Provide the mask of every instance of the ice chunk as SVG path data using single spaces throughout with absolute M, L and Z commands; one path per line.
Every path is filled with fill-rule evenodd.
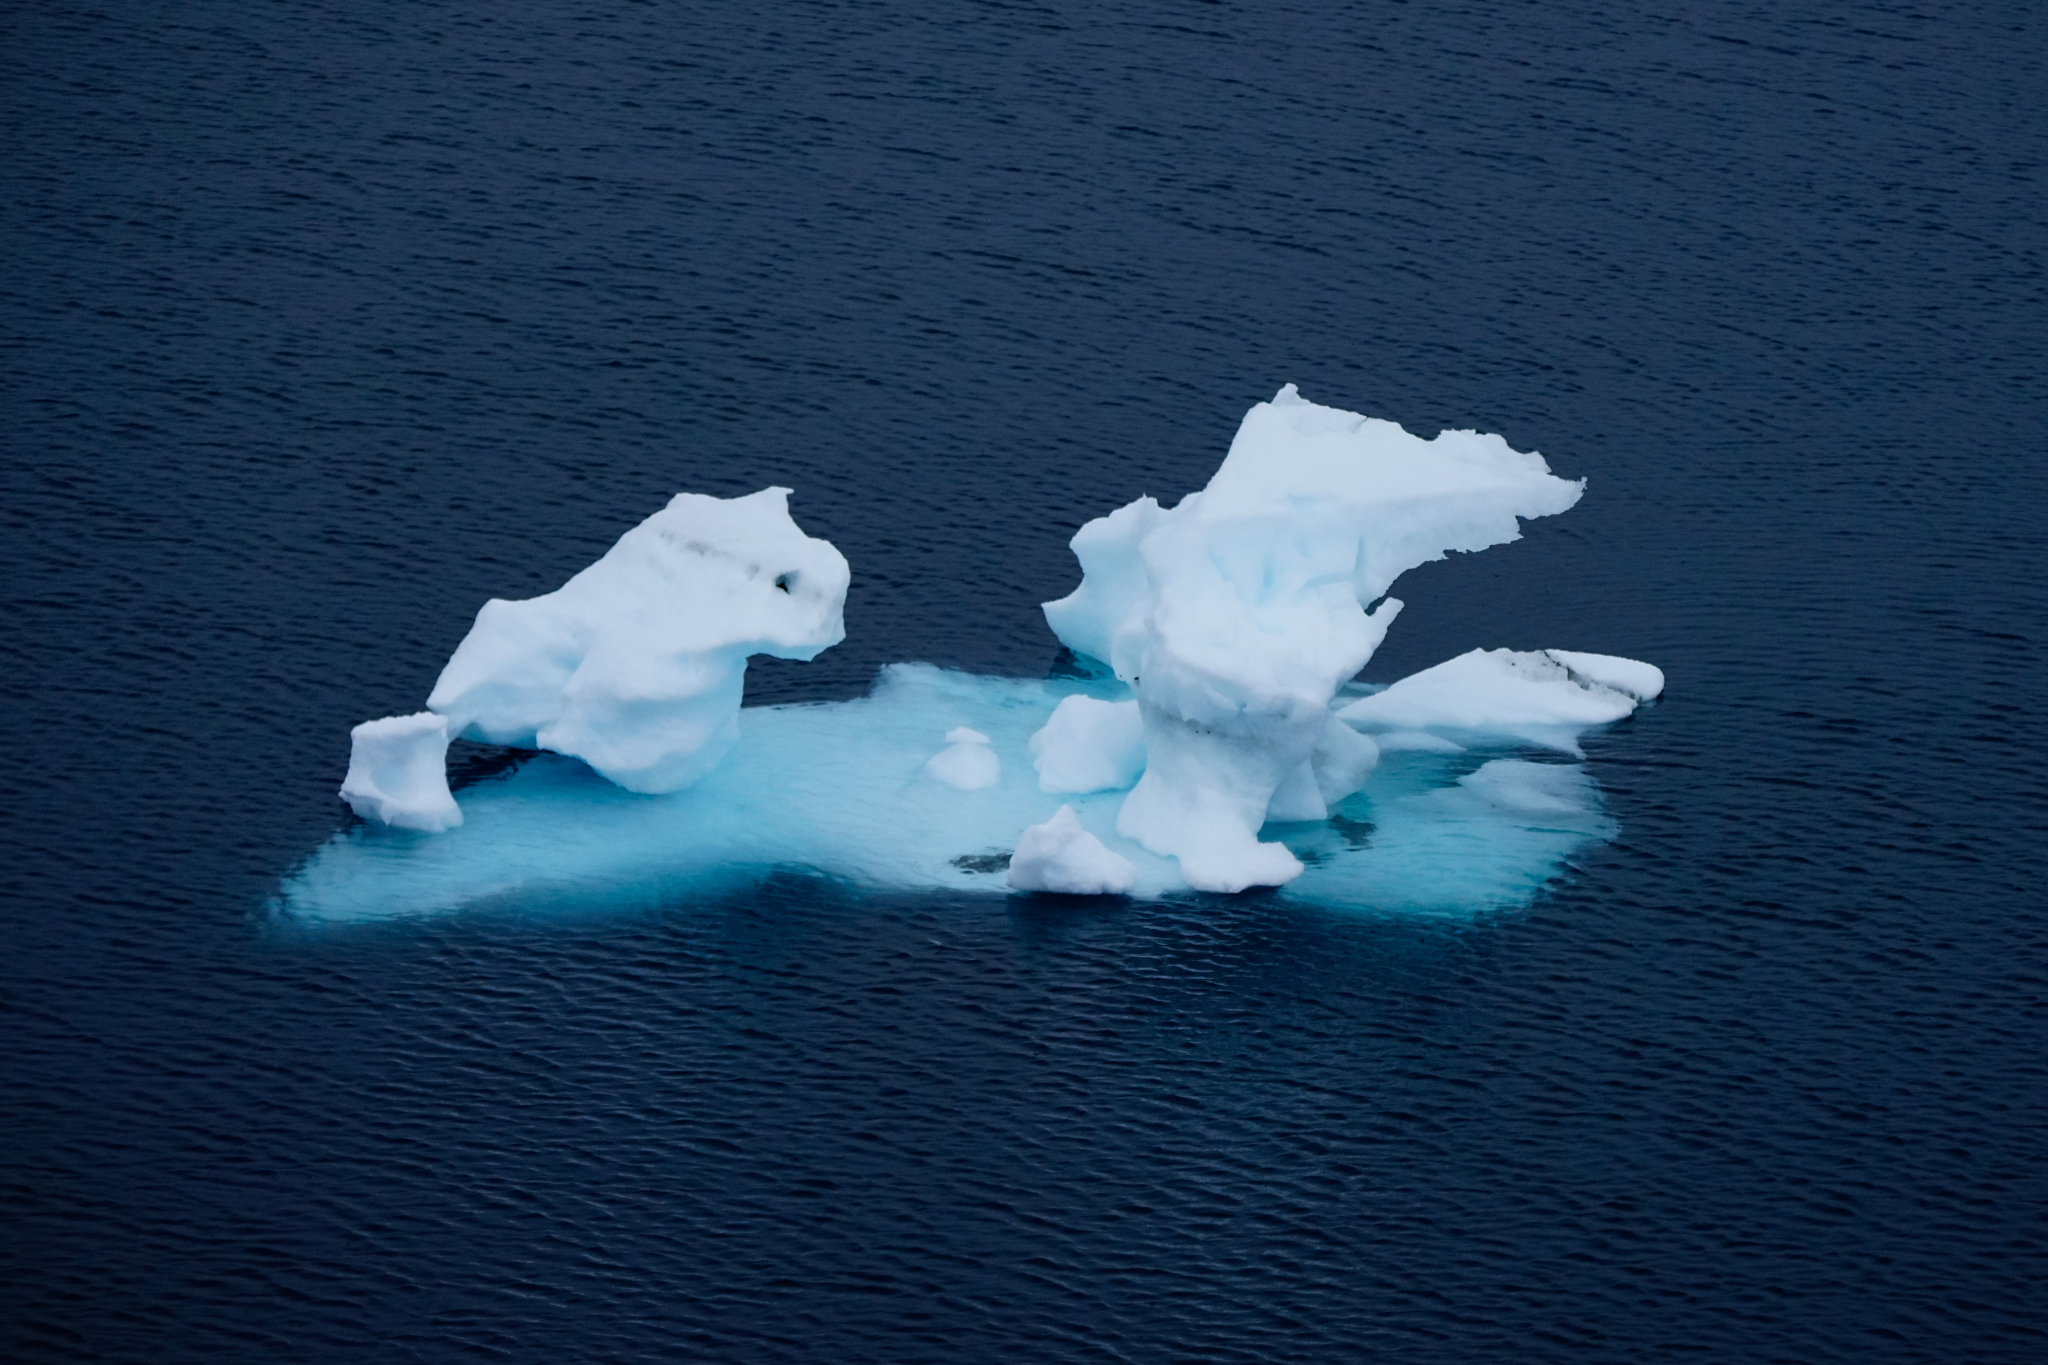
M 1653 700 L 1661 694 L 1666 682 L 1662 671 L 1654 665 L 1622 657 L 1550 649 L 1543 652 L 1584 679 L 1622 691 L 1641 701 Z
M 1636 695 L 1596 680 L 1559 660 L 1564 658 L 1600 660 L 1609 676 L 1627 677 L 1648 687 L 1652 680 L 1661 688 L 1661 674 L 1650 665 L 1605 656 L 1565 655 L 1560 651 L 1474 650 L 1400 680 L 1382 692 L 1351 702 L 1336 713 L 1343 721 L 1366 729 L 1405 732 L 1447 730 L 1513 735 L 1576 753 L 1576 736 L 1584 729 L 1628 716 L 1638 704 Z
M 1009 889 L 1080 895 L 1128 894 L 1136 886 L 1137 868 L 1127 859 L 1117 854 L 1084 828 L 1070 805 L 1062 805 L 1050 820 L 1023 830 L 1009 864 L 1006 880 Z
M 1042 790 L 1049 793 L 1081 793 L 1128 788 L 1137 781 L 1145 767 L 1145 734 L 1136 700 L 1112 702 L 1081 694 L 1063 699 L 1045 725 L 1027 741 Z
M 806 661 L 844 638 L 843 606 L 850 573 L 838 549 L 797 529 L 787 511 L 788 490 L 777 487 L 732 500 L 685 493 L 623 536 L 609 551 L 554 592 L 524 601 L 488 601 L 440 676 L 427 705 L 448 719 L 449 733 L 577 756 L 617 785 L 642 793 L 670 792 L 692 785 L 736 743 L 746 661 L 753 653 Z
M 1083 525 L 1069 543 L 1085 574 L 1081 585 L 1068 597 L 1041 607 L 1055 635 L 1073 651 L 1110 663 L 1114 634 L 1145 593 L 1146 578 L 1139 548 L 1166 515 L 1154 498 L 1147 496 Z
M 350 765 L 340 793 L 358 816 L 402 828 L 437 833 L 462 825 L 463 816 L 446 784 L 446 754 L 450 738 L 444 717 L 428 712 L 365 722 L 352 728 Z
M 1308 760 L 1282 781 L 1268 804 L 1266 819 L 1271 822 L 1323 821 L 1336 804 L 1365 786 L 1379 759 L 1379 745 L 1331 715 Z
M 1049 625 L 1069 648 L 1104 659 L 1135 692 L 1146 736 L 1147 768 L 1120 810 L 1117 830 L 1157 853 L 1177 856 L 1191 885 L 1220 892 L 1287 882 L 1302 866 L 1282 845 L 1259 843 L 1257 833 L 1284 783 L 1286 811 L 1311 809 L 1303 769 L 1323 736 L 1336 688 L 1364 667 L 1401 605 L 1392 599 L 1367 613 L 1400 573 L 1453 550 L 1474 551 L 1518 538 L 1517 518 L 1560 513 L 1575 504 L 1584 485 L 1553 477 L 1539 454 L 1515 452 L 1498 436 L 1450 430 L 1427 442 L 1388 422 L 1305 402 L 1290 384 L 1247 414 L 1222 465 L 1205 489 L 1166 511 L 1147 498 L 1084 526 L 1071 542 L 1085 574 L 1074 594 L 1044 607 Z
M 945 737 L 950 746 L 927 761 L 926 770 L 941 782 L 962 791 L 978 791 L 994 785 L 1000 779 L 1000 761 L 991 748 L 988 735 L 962 725 L 948 731 Z

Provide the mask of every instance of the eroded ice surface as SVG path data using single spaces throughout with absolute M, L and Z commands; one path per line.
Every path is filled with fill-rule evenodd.
M 1046 823 L 1027 827 L 1019 837 L 1008 866 L 1006 884 L 1011 890 L 1084 896 L 1123 895 L 1134 889 L 1137 875 L 1135 865 L 1105 845 L 1082 825 L 1070 805 L 1063 804 Z
M 747 658 L 755 653 L 805 661 L 844 638 L 842 610 L 849 583 L 848 563 L 831 543 L 805 535 L 788 515 L 788 489 L 774 487 L 734 500 L 684 493 L 628 532 L 604 555 L 553 592 L 527 600 L 489 600 L 442 671 L 427 708 L 446 717 L 450 735 L 577 756 L 615 783 L 642 793 L 674 792 L 702 778 L 735 743 Z
M 1143 723 L 1136 700 L 1112 701 L 1076 694 L 1062 700 L 1042 728 L 1027 743 L 1043 791 L 1055 793 L 1083 793 L 1130 788 L 1144 771 L 1146 757 Z
M 446 774 L 446 754 L 450 738 L 445 717 L 429 712 L 363 722 L 351 731 L 351 760 L 340 793 L 359 817 L 430 834 L 462 825 L 464 818 L 450 791 Z
M 1342 796 L 1336 773 L 1370 771 L 1369 749 L 1330 729 L 1328 705 L 1340 685 L 1364 668 L 1402 604 L 1390 598 L 1369 612 L 1401 573 L 1453 551 L 1477 551 L 1519 538 L 1518 519 L 1557 514 L 1576 504 L 1584 485 L 1553 476 L 1540 454 L 1514 450 L 1498 435 L 1450 430 L 1424 441 L 1393 423 L 1307 402 L 1291 384 L 1247 413 L 1222 464 L 1206 486 L 1165 510 L 1149 496 L 1086 524 L 1071 540 L 1084 580 L 1072 594 L 1043 608 L 1049 625 L 1069 648 L 1105 662 L 1133 689 L 1142 716 L 1148 766 L 1117 815 L 1117 829 L 1156 853 L 1175 856 L 1188 883 L 1215 892 L 1286 883 L 1303 870 L 1290 848 L 1258 836 L 1275 817 L 1307 814 Z
M 347 920 L 442 911 L 507 896 L 558 895 L 604 903 L 668 895 L 781 867 L 807 868 L 876 888 L 1001 891 L 1018 836 L 1070 804 L 1080 825 L 1135 868 L 1132 894 L 1149 898 L 1192 894 L 1174 859 L 1149 852 L 1115 831 L 1124 791 L 1056 795 L 1042 791 L 1027 745 L 1065 696 L 1129 697 L 1114 681 L 991 679 L 905 664 L 885 670 L 872 695 L 852 702 L 748 709 L 741 713 L 738 742 L 719 766 L 694 787 L 661 797 L 627 793 L 575 760 L 541 753 L 514 772 L 463 790 L 464 825 L 432 837 L 364 825 L 330 839 L 282 888 L 282 907 L 307 918 Z M 1577 765 L 1529 761 L 1514 739 L 1493 748 L 1385 754 L 1364 786 L 1315 823 L 1266 825 L 1265 838 L 1282 842 L 1306 871 L 1278 894 L 1310 904 L 1463 914 L 1526 903 L 1576 848 L 1612 833 L 1595 785 Z M 1001 774 L 989 787 L 966 793 L 932 776 L 926 765 L 956 726 L 983 733 Z

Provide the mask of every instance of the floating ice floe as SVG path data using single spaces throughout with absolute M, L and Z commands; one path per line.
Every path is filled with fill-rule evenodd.
M 1400 572 L 1431 559 L 1516 539 L 1519 519 L 1567 510 L 1582 490 L 1495 436 L 1450 431 L 1424 442 L 1394 425 L 1306 402 L 1290 387 L 1249 412 L 1216 476 L 1169 510 L 1148 497 L 1087 524 L 1072 540 L 1083 582 L 1044 615 L 1087 674 L 1039 681 L 967 677 L 914 664 L 888 667 L 869 697 L 847 702 L 739 710 L 749 655 L 807 659 L 841 639 L 848 566 L 835 548 L 796 529 L 781 488 L 730 501 L 682 494 L 553 594 L 484 606 L 420 714 L 359 725 L 343 796 L 366 819 L 439 835 L 398 841 L 369 826 L 343 832 L 285 884 L 283 903 L 306 915 L 347 918 L 440 909 L 510 895 L 654 892 L 790 865 L 877 886 L 1171 895 L 1287 885 L 1289 896 L 1342 905 L 1473 910 L 1526 898 L 1576 846 L 1611 833 L 1596 787 L 1578 766 L 1520 757 L 1531 746 L 1577 757 L 1580 732 L 1625 716 L 1664 687 L 1656 667 L 1598 653 L 1473 651 L 1364 697 L 1336 697 L 1371 656 L 1402 604 L 1385 594 Z M 549 752 L 452 798 L 443 756 L 452 735 Z
M 1146 753 L 1143 723 L 1136 700 L 1113 701 L 1077 694 L 1063 699 L 1042 728 L 1027 742 L 1042 790 L 1051 793 L 1083 793 L 1131 788 L 1145 769 Z
M 1129 698 L 1112 679 L 983 677 L 918 665 L 891 665 L 868 695 L 851 701 L 748 708 L 741 715 L 741 738 L 722 763 L 689 789 L 656 798 L 626 792 L 575 760 L 544 752 L 459 792 L 465 824 L 435 837 L 401 836 L 371 824 L 340 831 L 284 883 L 282 907 L 310 921 L 364 920 L 506 903 L 620 903 L 671 899 L 780 868 L 809 868 L 855 886 L 936 893 L 1003 893 L 1022 830 L 1047 823 L 1066 804 L 1084 829 L 1136 870 L 1131 896 L 1157 900 L 1193 894 L 1176 858 L 1155 854 L 1117 832 L 1117 814 L 1129 788 L 1083 794 L 1045 794 L 1027 757 L 1029 742 L 1067 697 Z M 1402 752 L 1384 755 L 1364 789 L 1338 801 L 1325 819 L 1266 826 L 1307 870 L 1278 893 L 1290 903 L 1459 916 L 1525 903 L 1576 850 L 1613 833 L 1597 787 L 1577 763 L 1527 761 L 1521 743 L 1505 736 L 1489 750 L 1456 753 Z M 930 777 L 935 717 L 943 724 L 969 719 L 1003 762 L 995 784 L 967 794 Z

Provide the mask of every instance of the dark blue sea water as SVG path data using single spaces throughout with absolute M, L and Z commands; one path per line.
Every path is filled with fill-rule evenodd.
M 2043 778 L 2048 24 L 2021 3 L 907 4 L 9 4 L 0 20 L 0 662 L 0 1356 L 17 1361 L 2037 1361 L 2048 1358 L 2048 784 Z M 282 880 L 348 819 L 335 795 L 353 722 L 416 707 L 483 599 L 547 591 L 673 494 L 793 486 L 797 519 L 853 562 L 848 641 L 811 665 L 756 665 L 752 701 L 857 696 L 891 659 L 1042 677 L 1057 653 L 1035 606 L 1073 586 L 1072 529 L 1145 491 L 1171 498 L 1204 482 L 1244 410 L 1283 384 L 1421 431 L 1476 425 L 1591 481 L 1583 504 L 1512 546 L 1418 571 L 1370 677 L 1387 680 L 1476 645 L 1591 649 L 1660 663 L 1667 698 L 1588 742 L 1619 838 L 1589 850 L 1529 908 L 1458 921 L 1316 910 L 1261 897 L 1087 908 L 838 889 L 792 871 L 749 890 L 635 904 L 517 902 L 359 927 L 309 927 L 266 911 Z

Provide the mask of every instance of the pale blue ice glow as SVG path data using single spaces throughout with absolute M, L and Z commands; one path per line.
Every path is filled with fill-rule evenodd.
M 351 920 L 431 913 L 509 896 L 617 898 L 669 894 L 798 866 L 876 888 L 1004 893 L 1001 862 L 1023 830 L 1071 804 L 1085 827 L 1137 866 L 1140 898 L 1191 896 L 1175 866 L 1114 833 L 1123 791 L 1078 795 L 1040 792 L 1026 743 L 1062 698 L 1080 691 L 1116 699 L 1129 694 L 1114 681 L 1006 679 L 899 664 L 885 670 L 872 694 L 856 701 L 745 709 L 738 746 L 701 783 L 679 793 L 646 797 L 613 786 L 579 761 L 548 754 L 458 794 L 467 820 L 458 830 L 427 836 L 365 825 L 335 835 L 281 889 L 282 908 L 306 919 Z M 1331 821 L 1266 827 L 1309 865 L 1301 877 L 1275 894 L 1290 900 L 1339 907 L 1457 914 L 1526 904 L 1577 847 L 1613 835 L 1595 783 L 1575 764 L 1527 762 L 1506 742 L 1495 752 L 1389 752 L 1364 790 L 1340 804 Z M 943 784 L 924 769 L 956 725 L 986 733 L 1003 769 L 995 785 L 967 793 Z

